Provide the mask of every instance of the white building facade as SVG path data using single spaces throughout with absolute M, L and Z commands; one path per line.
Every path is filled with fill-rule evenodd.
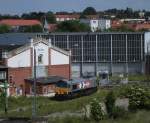
M 111 26 L 111 20 L 107 19 L 80 19 L 80 22 L 86 24 L 90 26 L 92 32 L 95 32 L 99 30 L 104 31 L 102 30 L 109 29 Z

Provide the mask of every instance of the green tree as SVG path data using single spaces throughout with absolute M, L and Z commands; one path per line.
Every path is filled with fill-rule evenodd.
M 97 13 L 95 9 L 96 8 L 90 7 L 88 7 L 84 9 L 82 13 L 84 15 L 96 15 Z
M 32 25 L 34 26 L 29 26 L 24 29 L 24 32 L 42 32 L 43 30 L 41 26 L 39 25 Z
M 10 27 L 7 25 L 0 25 L 0 34 L 4 33 L 8 33 L 10 31 Z
M 50 12 L 46 13 L 46 19 L 48 22 L 49 23 L 56 23 L 56 18 L 54 14 L 53 13 L 53 12 L 48 11 Z
M 60 32 L 81 32 L 90 31 L 90 27 L 88 25 L 81 23 L 78 21 L 74 21 L 70 20 L 72 21 L 65 21 L 58 24 L 58 28 L 57 31 Z

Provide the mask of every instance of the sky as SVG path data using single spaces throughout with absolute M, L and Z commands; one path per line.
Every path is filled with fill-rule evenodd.
M 77 11 L 84 11 L 82 10 L 89 6 L 90 6 L 94 7 L 97 11 L 109 9 L 113 8 L 124 9 L 127 7 L 133 8 L 135 10 L 141 10 L 143 9 L 150 10 L 150 0 L 0 0 L 0 14 L 19 14 L 26 13 L 34 11 L 38 11 L 37 12 L 41 11 L 45 12 L 50 11 L 56 12 L 59 11 L 66 11 L 70 12 Z

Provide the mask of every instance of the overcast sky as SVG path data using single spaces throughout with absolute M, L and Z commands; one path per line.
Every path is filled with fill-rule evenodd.
M 112 8 L 126 9 L 124 8 L 129 7 L 137 10 L 139 9 L 143 9 L 150 10 L 150 0 L 0 0 L 0 14 L 21 14 L 25 12 L 38 11 L 50 11 L 50 10 L 54 12 L 59 11 L 81 11 L 85 8 L 89 6 L 90 6 L 94 7 L 97 11 L 100 10 L 104 10 Z

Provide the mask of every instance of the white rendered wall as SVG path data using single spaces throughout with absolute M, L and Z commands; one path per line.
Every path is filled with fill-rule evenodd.
M 90 20 L 90 23 L 91 31 L 94 32 L 98 30 L 98 20 Z
M 8 67 L 16 68 L 19 67 L 30 67 L 31 62 L 30 64 L 31 59 L 30 54 L 30 49 L 29 49 L 25 51 L 16 55 L 9 58 L 8 57 L 7 65 L 8 63 Z
M 51 49 L 51 65 L 58 65 L 65 64 L 69 64 L 69 56 L 66 55 L 61 53 L 58 51 Z
M 38 43 L 38 44 L 36 44 L 35 49 L 36 49 L 36 65 L 39 65 L 39 66 L 44 66 L 49 64 L 49 59 L 48 59 L 49 57 L 48 57 L 48 46 L 45 44 L 44 43 Z M 41 54 L 43 55 L 42 62 L 41 63 L 40 62 L 38 62 L 38 57 Z M 34 58 L 33 58 L 34 59 Z M 34 61 L 34 60 L 33 61 Z
M 99 22 L 99 28 L 102 30 L 107 29 L 111 27 L 111 23 L 110 20 L 104 19 L 100 19 Z

